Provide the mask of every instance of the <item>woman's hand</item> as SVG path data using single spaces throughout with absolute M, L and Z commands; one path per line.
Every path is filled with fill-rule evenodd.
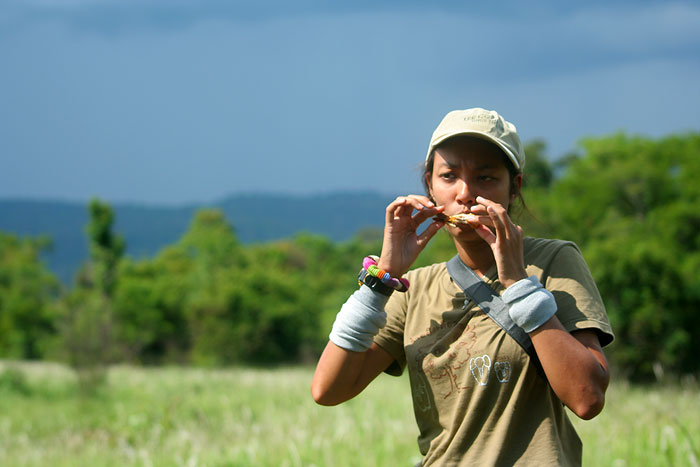
M 502 205 L 479 196 L 475 200 L 480 204 L 472 206 L 471 211 L 472 215 L 467 218 L 469 224 L 491 248 L 497 265 L 500 283 L 506 288 L 518 281 L 527 277 L 524 264 L 523 249 L 523 235 L 522 228 L 512 222 L 506 210 Z
M 417 232 L 418 227 L 425 221 L 438 213 L 443 212 L 444 206 L 437 207 L 426 196 L 414 195 L 397 197 L 386 209 L 386 215 L 382 250 L 380 259 L 378 263 L 378 267 L 388 272 L 393 277 L 401 277 L 411 266 L 430 240 L 445 223 L 434 219 L 420 235 Z

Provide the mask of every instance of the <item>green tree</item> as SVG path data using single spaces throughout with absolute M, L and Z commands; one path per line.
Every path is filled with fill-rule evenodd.
M 654 140 L 620 134 L 582 141 L 582 155 L 571 159 L 563 175 L 553 183 L 548 197 L 537 197 L 534 209 L 552 236 L 573 240 L 582 247 L 606 304 L 617 338 L 610 352 L 615 363 L 633 379 L 648 379 L 665 371 L 673 373 L 697 372 L 699 368 L 695 356 L 700 349 L 700 341 L 692 338 L 700 333 L 700 322 L 696 312 L 700 307 L 700 228 L 700 192 L 697 181 L 700 176 L 700 135 L 691 133 Z
M 544 141 L 540 140 L 536 140 L 528 143 L 524 148 L 526 156 L 526 162 L 524 170 L 524 186 L 527 188 L 548 188 L 554 180 L 554 168 L 552 164 L 548 159 L 546 155 L 546 145 Z
M 112 232 L 114 217 L 112 207 L 94 198 L 89 204 L 90 219 L 86 229 L 89 244 L 90 260 L 78 274 L 75 287 L 64 299 L 62 309 L 62 319 L 60 325 L 60 338 L 62 353 L 77 372 L 82 389 L 92 391 L 103 381 L 107 365 L 118 356 L 115 341 L 115 322 L 113 308 L 113 296 L 117 281 L 119 263 L 122 257 L 125 246 L 124 240 Z
M 180 249 L 171 246 L 166 248 L 154 259 L 145 259 L 137 261 L 128 259 L 123 261 L 119 270 L 118 283 L 114 296 L 115 335 L 120 357 L 129 361 L 147 363 L 186 362 L 189 338 L 185 316 L 185 304 L 187 297 L 187 278 L 191 270 L 192 262 Z
M 254 327 L 255 316 L 249 316 L 248 311 L 240 307 L 240 298 L 241 288 L 239 283 L 243 276 L 243 268 L 247 263 L 244 251 L 222 212 L 214 209 L 198 210 L 189 229 L 180 241 L 179 246 L 192 263 L 187 279 L 186 315 L 190 344 L 190 358 L 195 364 L 216 365 L 241 361 L 244 357 L 245 330 Z
M 89 204 L 90 221 L 86 228 L 88 236 L 91 263 L 92 267 L 92 277 L 96 288 L 105 298 L 111 298 L 114 290 L 117 274 L 118 265 L 124 253 L 125 245 L 123 238 L 114 234 L 112 230 L 114 222 L 114 215 L 112 207 L 94 198 Z
M 49 240 L 45 238 L 21 238 L 15 235 L 0 232 L 0 354 L 6 358 L 31 359 L 41 358 L 45 355 L 47 343 L 54 331 L 55 310 L 54 303 L 58 295 L 59 287 L 58 281 L 47 269 L 41 259 L 41 252 L 49 247 Z

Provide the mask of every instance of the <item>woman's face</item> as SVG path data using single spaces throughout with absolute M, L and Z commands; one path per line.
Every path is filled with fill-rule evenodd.
M 452 215 L 469 212 L 471 207 L 478 204 L 475 199 L 480 196 L 500 204 L 507 209 L 521 188 L 522 174 L 515 175 L 511 187 L 511 178 L 504 153 L 494 145 L 486 141 L 473 138 L 464 139 L 456 138 L 435 149 L 432 174 L 427 174 L 430 193 L 437 205 L 445 205 L 445 215 Z M 448 231 L 455 235 L 477 235 L 471 227 L 448 227 Z

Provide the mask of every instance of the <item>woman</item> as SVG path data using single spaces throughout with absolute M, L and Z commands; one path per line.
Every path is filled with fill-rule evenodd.
M 360 278 L 365 283 L 342 306 L 312 381 L 312 394 L 317 403 L 334 406 L 355 396 L 383 371 L 397 376 L 408 366 L 423 464 L 476 465 L 581 465 L 581 444 L 561 404 L 585 420 L 601 412 L 610 375 L 602 347 L 612 341 L 613 335 L 599 293 L 578 248 L 570 242 L 523 237 L 522 229 L 511 220 L 508 210 L 520 194 L 525 156 L 515 127 L 494 112 L 478 108 L 448 113 L 433 134 L 422 176 L 428 196 L 412 195 L 397 198 L 387 207 L 382 252 L 375 264 L 367 258 Z M 489 306 L 466 297 L 443 263 L 407 272 L 408 288 L 397 280 L 406 273 L 431 238 L 444 226 L 453 238 L 459 260 L 502 297 L 503 308 L 522 334 L 529 337 L 537 358 L 531 358 L 518 342 L 482 310 Z M 467 223 L 446 223 L 446 217 L 461 214 Z M 429 225 L 420 234 L 417 227 L 431 219 Z

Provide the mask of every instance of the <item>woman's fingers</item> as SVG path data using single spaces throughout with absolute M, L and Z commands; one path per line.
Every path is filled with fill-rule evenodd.
M 399 196 L 386 207 L 386 222 L 380 262 L 382 269 L 390 272 L 392 276 L 401 275 L 412 265 L 417 256 L 427 243 L 445 223 L 441 221 L 433 221 L 419 236 L 417 231 L 420 225 L 429 218 L 444 210 L 444 206 L 436 207 L 430 199 L 424 196 L 417 195 Z
M 476 201 L 480 204 L 473 206 L 470 210 L 473 215 L 469 215 L 470 225 L 477 231 L 481 237 L 496 249 L 503 252 L 511 250 L 510 243 L 514 246 L 522 242 L 522 228 L 513 223 L 506 209 L 501 205 L 485 198 L 477 196 Z
M 493 231 L 490 236 L 482 230 L 477 230 L 484 240 L 488 242 L 494 253 L 499 275 L 499 279 L 502 284 L 511 284 L 527 276 L 523 259 L 523 251 L 522 228 L 512 222 L 505 208 L 501 205 L 481 197 L 475 199 L 481 206 L 473 208 L 472 212 L 482 213 L 485 208 L 493 225 Z M 481 224 L 480 229 L 490 230 L 485 226 Z
M 386 220 L 389 224 L 394 218 L 397 212 L 406 202 L 406 197 L 397 197 L 394 201 L 389 204 L 386 209 Z
M 497 235 L 505 240 L 512 238 L 518 227 L 513 223 L 508 214 L 506 209 L 501 205 L 480 196 L 475 199 L 482 206 L 476 206 L 472 208 L 472 211 L 478 214 L 482 213 L 485 210 Z
M 487 211 L 492 222 L 494 228 L 496 232 L 496 236 L 502 238 L 506 239 L 509 237 L 506 224 L 507 220 L 503 218 L 505 211 L 503 208 L 499 208 L 492 206 L 487 206 Z
M 407 195 L 407 197 L 418 201 L 427 207 L 431 207 L 435 205 L 434 204 L 427 196 L 421 195 L 409 194 L 411 195 Z
M 434 203 L 424 196 L 418 195 L 407 195 L 407 205 L 412 207 L 409 214 L 412 214 L 413 219 L 416 223 L 416 226 L 419 225 L 428 218 L 436 214 L 436 211 Z M 417 211 L 414 215 L 413 210 Z
M 488 243 L 489 245 L 493 245 L 497 240 L 497 238 L 493 231 L 485 225 L 479 224 L 472 227 L 482 239 Z
M 489 215 L 483 215 L 469 214 L 466 219 L 467 223 L 473 227 L 480 225 L 485 225 L 493 227 L 493 223 Z
M 420 211 L 426 208 L 434 208 L 434 204 L 426 197 L 417 195 L 409 195 L 407 196 L 402 196 L 398 197 L 391 203 L 387 207 L 386 212 L 388 221 L 400 216 L 410 214 L 415 210 L 419 210 Z
M 444 206 L 425 208 L 414 213 L 413 216 L 414 225 L 417 227 L 423 223 L 423 222 L 439 213 L 444 211 Z
M 444 222 L 439 220 L 433 222 L 419 235 L 417 239 L 417 243 L 420 248 L 424 247 L 440 229 L 444 226 Z
M 411 221 L 410 227 L 416 228 L 427 219 L 444 210 L 444 206 L 436 207 L 430 199 L 424 196 L 416 195 L 409 195 L 399 197 L 387 206 L 386 213 L 386 220 L 387 224 L 393 223 L 402 219 Z

